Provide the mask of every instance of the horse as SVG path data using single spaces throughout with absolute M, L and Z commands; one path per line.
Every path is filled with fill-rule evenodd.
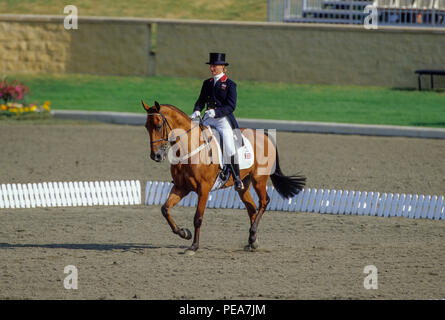
M 170 226 L 173 233 L 184 239 L 189 240 L 193 237 L 190 229 L 178 227 L 170 214 L 171 209 L 192 191 L 198 195 L 196 211 L 194 217 L 194 236 L 193 243 L 183 254 L 192 255 L 199 249 L 200 230 L 203 220 L 203 216 L 210 191 L 220 172 L 219 163 L 214 159 L 217 152 L 216 139 L 211 139 L 211 131 L 200 122 L 192 121 L 188 115 L 175 106 L 167 104 L 160 105 L 157 101 L 150 107 L 142 100 L 142 105 L 147 114 L 145 126 L 150 138 L 150 158 L 157 162 L 163 161 L 168 157 L 175 157 L 176 161 L 171 161 L 170 169 L 173 185 L 166 201 L 161 207 L 161 211 Z M 266 188 L 267 182 L 270 176 L 273 185 L 280 195 L 287 199 L 299 193 L 305 185 L 306 177 L 300 174 L 288 176 L 284 175 L 280 169 L 277 149 L 276 145 L 267 132 L 244 128 L 240 128 L 241 132 L 250 142 L 254 150 L 254 164 L 249 168 L 240 170 L 240 177 L 244 185 L 244 189 L 237 192 L 246 209 L 250 220 L 248 243 L 243 249 L 253 251 L 259 247 L 257 236 L 259 223 L 270 201 Z M 250 192 L 250 185 L 252 185 L 259 198 L 259 206 L 258 210 Z M 222 188 L 231 187 L 234 183 L 232 175 Z M 200 138 L 193 140 L 193 135 Z

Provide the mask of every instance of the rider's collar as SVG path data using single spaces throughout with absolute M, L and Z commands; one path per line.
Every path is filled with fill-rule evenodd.
M 213 77 L 214 81 L 215 84 L 218 80 L 219 80 L 225 75 L 224 72 L 221 73 Z

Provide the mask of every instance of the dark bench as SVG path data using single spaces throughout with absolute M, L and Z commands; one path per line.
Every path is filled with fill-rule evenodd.
M 445 70 L 416 70 L 415 72 L 418 76 L 418 86 L 419 92 L 421 89 L 421 76 L 424 75 L 430 75 L 431 83 L 431 89 L 434 89 L 434 85 L 433 76 L 436 75 L 440 75 L 445 76 Z

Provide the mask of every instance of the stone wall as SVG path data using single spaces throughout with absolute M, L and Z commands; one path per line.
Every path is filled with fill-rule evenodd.
M 64 32 L 63 25 L 59 24 L 49 23 L 11 22 L 4 22 L 0 21 L 0 71 L 3 73 L 20 72 L 41 73 L 62 73 L 67 72 L 67 63 L 70 59 L 71 51 L 71 33 Z
M 79 28 L 75 30 L 65 30 L 63 23 L 63 17 L 44 17 L 34 16 L 29 18 L 21 16 L 9 16 L 5 17 L 0 15 L 0 72 L 4 73 L 19 72 L 42 73 L 87 73 L 107 75 L 149 75 L 148 62 L 150 23 L 124 20 L 96 19 L 86 19 L 79 21 Z
M 376 30 L 366 30 L 362 26 L 264 23 L 122 18 L 79 17 L 79 30 L 64 30 L 63 25 L 63 16 L 44 16 L 0 15 L 0 73 L 22 72 L 43 73 L 87 73 L 107 75 L 160 75 L 204 78 L 209 74 L 207 64 L 208 52 L 226 52 L 231 78 L 239 80 L 276 81 L 315 84 L 327 84 L 370 85 L 400 87 L 417 87 L 417 79 L 413 70 L 428 68 L 445 69 L 445 29 L 416 29 L 387 27 Z M 153 41 L 152 32 L 154 24 L 156 31 L 155 55 L 151 54 Z M 445 86 L 445 78 L 436 81 L 437 86 Z

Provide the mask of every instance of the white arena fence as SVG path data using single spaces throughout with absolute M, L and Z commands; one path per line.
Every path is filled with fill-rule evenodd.
M 297 195 L 289 199 L 285 199 L 280 196 L 273 186 L 267 187 L 270 200 L 267 210 L 298 212 L 311 212 L 325 214 L 358 215 L 367 216 L 420 218 L 424 219 L 445 220 L 445 203 L 444 196 L 417 195 L 407 194 L 352 191 L 346 190 L 333 190 L 306 188 Z M 207 208 L 224 208 L 241 209 L 245 208 L 236 191 L 232 187 L 211 192 L 207 204 Z M 145 191 L 145 205 L 160 205 L 165 202 L 173 185 L 169 182 L 147 181 Z M 179 202 L 178 206 L 196 207 L 197 203 L 197 196 L 196 192 L 192 192 Z M 253 199 L 258 207 L 258 197 L 251 186 L 251 192 Z
M 310 212 L 326 214 L 357 215 L 387 217 L 402 217 L 420 219 L 445 220 L 445 200 L 443 195 L 439 196 L 386 193 L 346 190 L 336 190 L 309 188 L 304 189 L 297 195 L 289 199 L 283 199 L 272 185 L 267 187 L 270 200 L 267 210 L 297 212 Z M 141 205 L 141 185 L 138 180 L 122 181 L 58 182 L 48 182 L 21 184 L 0 184 L 0 209 L 48 207 L 103 206 L 122 205 Z M 211 192 L 207 203 L 207 208 L 245 209 L 235 189 L 231 187 Z M 169 182 L 159 181 L 147 181 L 145 191 L 145 205 L 160 205 L 165 202 L 173 185 Z M 177 206 L 195 207 L 197 203 L 197 194 L 193 192 L 179 202 Z M 258 207 L 258 197 L 251 186 L 251 192 L 253 199 Z
M 100 206 L 123 205 L 137 205 L 141 204 L 141 186 L 139 181 L 130 180 L 132 181 L 123 181 L 57 182 L 48 182 L 21 184 L 0 184 L 0 209 L 11 208 L 61 207 L 82 206 Z

